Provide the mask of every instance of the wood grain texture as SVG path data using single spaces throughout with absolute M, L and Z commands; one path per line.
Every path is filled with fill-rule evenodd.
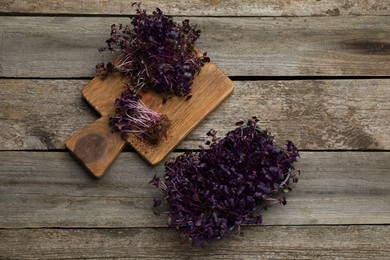
M 344 1 L 334 0 L 321 1 L 315 0 L 259 0 L 255 1 L 251 0 L 244 0 L 240 1 L 230 0 L 187 0 L 181 1 L 159 0 L 146 0 L 141 3 L 148 11 L 158 7 L 166 13 L 170 15 L 219 16 L 317 16 L 358 15 L 389 15 L 390 9 L 390 2 L 381 0 L 348 0 Z M 0 12 L 5 12 L 35 14 L 84 14 L 125 15 L 134 14 L 134 7 L 131 7 L 131 2 L 124 0 L 118 0 L 108 1 L 104 0 L 82 1 L 71 0 L 67 1 L 55 0 L 33 1 L 35 0 L 3 0 L 0 4 Z
M 390 127 L 390 79 L 373 79 L 371 80 L 314 80 L 292 81 L 254 81 L 250 82 L 236 81 L 235 92 L 201 123 L 177 148 L 184 149 L 196 149 L 204 143 L 208 131 L 212 128 L 217 130 L 222 135 L 234 128 L 235 122 L 257 115 L 260 120 L 260 125 L 272 132 L 281 144 L 287 139 L 294 141 L 300 149 L 390 149 L 390 140 L 388 136 Z M 63 142 L 87 124 L 95 120 L 96 116 L 82 98 L 81 89 L 87 84 L 88 80 L 28 80 L 0 79 L 0 86 L 0 146 L 0 150 L 49 149 L 64 149 Z
M 113 73 L 103 80 L 97 76 L 87 83 L 85 87 L 82 90 L 82 94 L 85 100 L 99 115 L 104 116 L 109 116 L 115 113 L 115 102 L 117 98 L 121 96 L 125 89 L 125 85 L 124 84 L 128 81 L 119 73 Z
M 309 17 L 275 18 L 190 17 L 191 21 L 201 29 L 203 33 L 197 45 L 203 51 L 207 51 L 212 60 L 222 71 L 231 76 L 388 76 L 390 71 L 390 16 L 337 16 L 333 17 Z M 104 46 L 109 35 L 111 23 L 129 23 L 128 18 L 106 17 L 8 17 L 0 17 L 0 77 L 93 77 L 95 64 L 102 61 L 108 61 L 113 58 L 110 53 L 100 54 L 97 49 Z
M 134 228 L 126 229 L 23 229 L 0 230 L 0 255 L 6 259 L 31 259 L 78 258 L 87 259 L 113 258 L 183 259 L 382 259 L 388 259 L 390 255 L 390 226 L 345 226 L 337 227 L 333 226 L 273 227 L 243 227 L 244 237 L 233 234 L 226 239 L 214 242 L 204 247 L 193 247 L 186 243 L 180 243 L 178 236 L 174 230 L 165 228 L 161 229 Z
M 86 171 L 66 152 L 0 152 L 0 228 L 37 228 L 50 227 L 73 228 L 89 228 L 108 227 L 112 228 L 131 227 L 166 227 L 166 216 L 154 216 L 152 207 L 154 198 L 163 198 L 163 193 L 147 182 L 155 175 L 162 177 L 164 173 L 164 166 L 150 167 L 137 154 L 128 152 L 122 153 L 103 178 L 99 180 L 92 179 Z M 302 171 L 299 182 L 293 186 L 293 192 L 286 194 L 287 205 L 273 207 L 262 213 L 265 225 L 379 224 L 390 224 L 390 204 L 388 204 L 390 179 L 390 152 L 302 152 L 296 167 Z M 172 157 L 179 155 L 173 152 Z
M 108 124 L 108 117 L 101 117 L 101 118 L 89 124 L 80 130 L 74 135 L 67 139 L 64 144 L 71 154 L 96 178 L 101 178 L 118 156 L 125 146 L 126 142 L 120 135 L 113 131 L 111 127 Z

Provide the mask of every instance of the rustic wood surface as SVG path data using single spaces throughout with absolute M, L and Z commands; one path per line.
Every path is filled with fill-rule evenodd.
M 233 234 L 227 239 L 215 242 L 206 247 L 192 247 L 187 244 L 178 244 L 176 231 L 165 228 L 158 229 L 142 228 L 102 229 L 8 229 L 0 230 L 0 253 L 3 252 L 12 259 L 16 258 L 29 259 L 52 259 L 56 258 L 67 259 L 95 259 L 106 258 L 110 259 L 123 258 L 138 259 L 142 258 L 153 259 L 273 259 L 376 259 L 380 260 L 388 259 L 390 252 L 390 226 L 361 226 L 274 226 L 243 227 L 244 236 L 240 236 Z
M 191 21 L 197 24 L 203 33 L 197 44 L 201 51 L 207 51 L 213 62 L 229 76 L 387 76 L 390 70 L 390 16 L 340 16 L 338 17 L 279 17 L 235 18 L 191 17 Z M 109 37 L 111 23 L 128 23 L 130 19 L 122 17 L 70 17 L 66 16 L 32 17 L 5 16 L 0 18 L 0 77 L 54 77 L 58 78 L 75 77 L 93 77 L 96 63 L 111 60 L 110 53 L 98 54 L 98 48 L 105 47 L 105 40 Z
M 78 130 L 99 117 L 82 99 L 81 90 L 94 75 L 94 64 L 114 58 L 110 53 L 99 54 L 96 48 L 103 47 L 112 23 L 128 22 L 127 14 L 135 14 L 128 1 L 120 0 L 111 1 L 3 0 L 0 4 L 0 259 L 95 259 L 99 258 L 262 259 L 390 259 L 390 81 L 390 2 L 383 0 L 290 0 L 238 1 L 200 0 L 170 1 L 166 0 L 142 1 L 148 9 L 159 7 L 179 20 L 189 17 L 203 32 L 198 44 L 201 51 L 206 51 L 219 68 L 230 76 L 236 87 L 234 94 L 205 119 L 178 147 L 170 156 L 198 148 L 205 140 L 205 135 L 212 127 L 222 135 L 234 127 L 235 122 L 255 115 L 259 117 L 261 126 L 271 131 L 280 144 L 287 139 L 294 141 L 302 151 L 296 167 L 302 171 L 299 181 L 287 195 L 288 205 L 273 207 L 263 213 L 264 225 L 243 227 L 244 236 L 233 235 L 202 248 L 180 243 L 175 230 L 166 227 L 166 217 L 153 215 L 152 200 L 163 194 L 147 183 L 155 174 L 163 176 L 164 165 L 148 166 L 133 150 L 125 149 L 103 179 L 96 180 L 66 151 L 63 142 Z
M 239 1 L 233 0 L 184 0 L 180 1 L 160 0 L 154 0 L 150 1 L 141 1 L 144 9 L 151 10 L 157 7 L 163 10 L 166 14 L 173 15 L 216 16 L 327 16 L 350 15 L 388 15 L 390 10 L 390 2 L 383 0 L 348 0 L 344 1 L 334 0 L 264 0 L 260 1 L 246 0 Z M 52 14 L 115 15 L 126 15 L 135 14 L 135 9 L 130 4 L 136 1 L 120 0 L 114 0 L 110 1 L 104 0 L 70 0 L 66 1 L 58 0 L 46 0 L 42 1 L 26 0 L 3 0 L 0 4 L 0 12 L 12 13 L 35 14 Z
M 157 217 L 152 214 L 153 198 L 162 198 L 162 192 L 148 183 L 155 174 L 162 177 L 164 172 L 164 166 L 150 167 L 136 154 L 132 152 L 122 153 L 104 177 L 95 181 L 69 154 L 61 152 L 44 152 L 2 151 L 0 161 L 0 179 L 2 195 L 0 202 L 0 208 L 5 209 L 0 220 L 0 228 L 36 228 L 59 227 L 63 228 L 80 227 L 96 228 L 101 227 L 166 227 L 167 217 Z M 390 195 L 390 175 L 388 170 L 390 166 L 390 152 L 302 152 L 300 160 L 295 167 L 303 172 L 299 182 L 293 186 L 293 191 L 287 195 L 288 203 L 284 206 L 275 206 L 264 212 L 264 225 L 296 225 L 329 224 L 333 225 L 348 224 L 386 224 L 390 222 L 390 205 L 386 200 Z M 170 157 L 175 157 L 179 153 L 173 153 Z
M 254 115 L 259 116 L 261 126 L 272 132 L 281 143 L 290 138 L 302 149 L 344 149 L 363 150 L 367 149 L 384 150 L 390 149 L 389 131 L 390 127 L 390 79 L 360 79 L 358 80 L 314 80 L 264 81 L 234 81 L 236 88 L 231 96 L 196 128 L 177 148 L 182 149 L 196 149 L 204 143 L 208 131 L 212 128 L 217 130 L 222 135 L 234 127 L 234 123 Z M 63 141 L 75 133 L 84 126 L 95 120 L 97 116 L 81 97 L 81 90 L 89 80 L 38 80 L 16 79 L 0 79 L 0 116 L 2 120 L 0 127 L 0 150 L 29 150 L 64 149 Z

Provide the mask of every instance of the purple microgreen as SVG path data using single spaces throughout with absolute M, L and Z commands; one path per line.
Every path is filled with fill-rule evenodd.
M 153 207 L 157 207 L 160 206 L 162 201 L 159 199 L 154 199 L 154 202 Z
M 158 8 L 150 15 L 145 11 L 141 9 L 140 4 L 137 4 L 136 14 L 131 20 L 131 25 L 113 24 L 111 27 L 111 36 L 106 42 L 108 47 L 98 49 L 101 51 L 107 51 L 116 52 L 119 54 L 115 64 L 111 68 L 102 64 L 98 64 L 96 68 L 97 72 L 103 78 L 109 73 L 115 71 L 119 71 L 128 78 L 133 86 L 137 91 L 142 90 L 146 91 L 152 89 L 158 92 L 169 94 L 174 94 L 180 96 L 187 96 L 191 91 L 191 86 L 194 79 L 195 75 L 199 73 L 203 65 L 211 60 L 205 54 L 199 54 L 195 48 L 195 42 L 199 37 L 201 32 L 186 19 L 180 24 L 175 22 L 172 18 L 167 16 Z
M 255 210 L 264 209 L 274 204 L 286 204 L 285 197 L 277 198 L 281 192 L 291 190 L 289 183 L 290 179 L 297 180 L 293 165 L 299 155 L 297 148 L 292 142 L 288 141 L 285 149 L 277 145 L 269 132 L 261 129 L 256 125 L 258 120 L 255 116 L 245 124 L 240 122 L 237 128 L 227 133 L 224 138 L 216 138 L 216 130 L 211 130 L 206 134 L 214 139 L 209 144 L 210 148 L 197 153 L 187 152 L 174 159 L 169 160 L 165 165 L 165 176 L 164 180 L 155 176 L 151 183 L 164 191 L 165 197 L 170 206 L 170 210 L 168 214 L 169 225 L 178 229 L 180 236 L 196 245 L 203 245 L 212 240 L 218 239 L 229 233 L 234 229 L 240 230 L 241 224 L 262 224 L 262 217 Z
M 162 102 L 162 104 L 166 104 L 167 100 L 167 98 L 165 97 L 163 97 Z
M 109 123 L 117 133 L 119 131 L 125 140 L 129 134 L 133 134 L 149 142 L 154 145 L 158 144 L 162 138 L 166 136 L 166 132 L 170 125 L 170 120 L 164 115 L 162 115 L 146 107 L 138 94 L 131 90 L 123 92 L 120 98 L 116 99 L 115 106 L 116 104 L 116 113 L 109 118 Z

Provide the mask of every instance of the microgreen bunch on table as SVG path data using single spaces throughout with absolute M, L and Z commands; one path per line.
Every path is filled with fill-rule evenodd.
M 262 224 L 262 216 L 255 211 L 266 208 L 275 203 L 286 204 L 285 197 L 275 198 L 278 193 L 290 191 L 289 183 L 291 179 L 296 183 L 299 171 L 295 171 L 293 164 L 299 156 L 297 148 L 291 141 L 287 141 L 285 149 L 277 145 L 271 135 L 257 126 L 257 118 L 253 118 L 246 123 L 240 121 L 237 128 L 227 133 L 225 137 L 221 139 L 216 137 L 216 132 L 212 130 L 207 134 L 212 137 L 212 141 L 208 143 L 210 149 L 204 149 L 198 153 L 187 152 L 166 163 L 164 180 L 156 176 L 150 182 L 162 190 L 170 207 L 168 214 L 169 225 L 178 229 L 180 236 L 185 239 L 189 239 L 194 245 L 202 245 L 212 240 L 220 238 L 244 224 Z M 162 200 L 155 200 L 155 206 L 159 206 Z

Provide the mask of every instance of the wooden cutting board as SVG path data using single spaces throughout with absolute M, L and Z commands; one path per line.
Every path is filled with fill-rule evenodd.
M 154 146 L 134 135 L 130 135 L 126 141 L 122 139 L 119 133 L 113 132 L 108 123 L 108 117 L 115 112 L 115 99 L 119 97 L 124 90 L 125 78 L 118 73 L 111 74 L 104 80 L 97 76 L 87 84 L 82 91 L 84 98 L 102 117 L 83 128 L 64 142 L 67 148 L 89 171 L 92 175 L 98 178 L 102 177 L 106 171 L 128 142 L 150 165 L 155 165 L 162 161 L 202 120 L 233 92 L 234 88 L 233 82 L 220 70 L 212 63 L 206 63 L 199 74 L 195 78 L 192 88 L 191 98 L 173 96 L 163 105 L 163 96 L 152 91 L 141 93 L 142 99 L 146 106 L 168 117 L 171 121 L 171 125 L 167 132 L 167 136 L 159 144 Z

